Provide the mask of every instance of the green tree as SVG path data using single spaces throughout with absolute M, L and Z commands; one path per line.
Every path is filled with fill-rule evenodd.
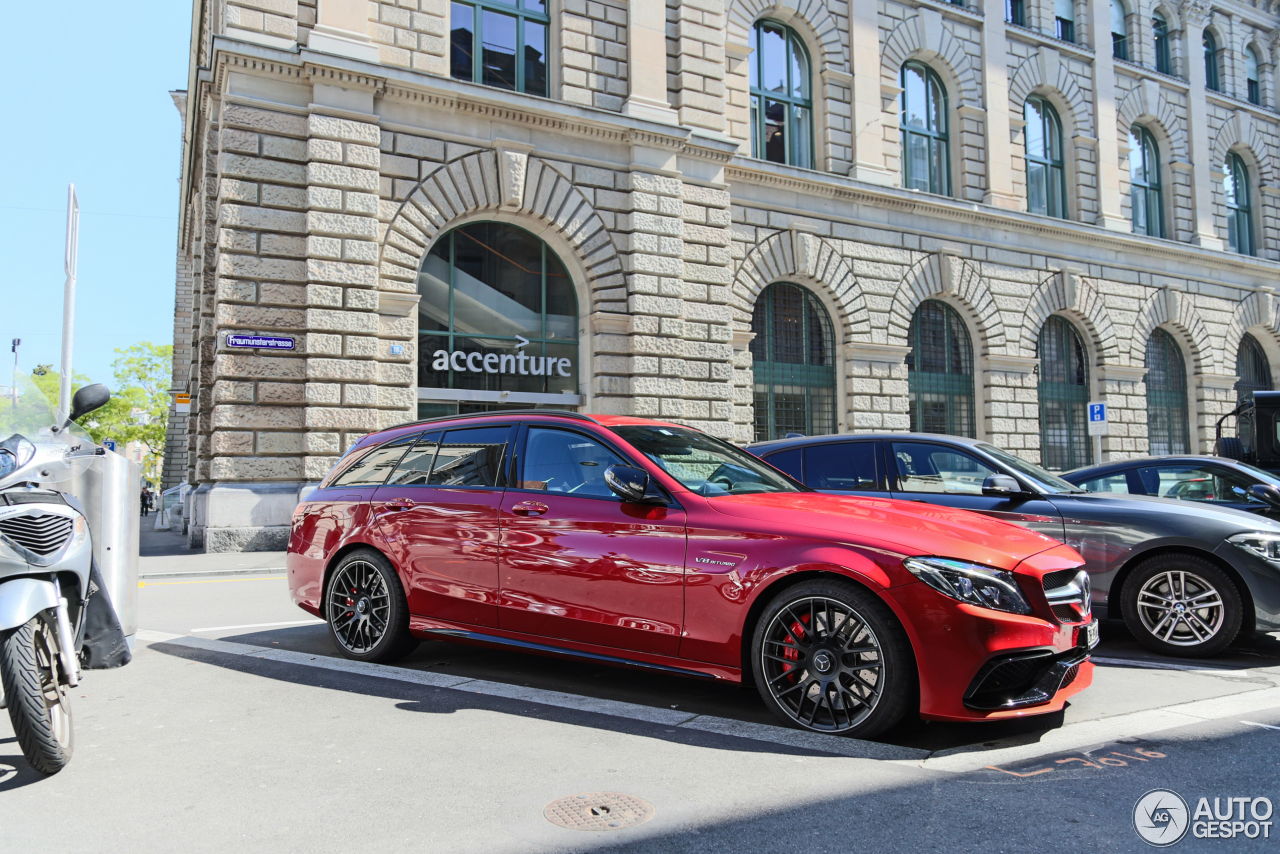
M 144 474 L 154 480 L 159 477 L 165 440 L 170 398 L 169 390 L 172 373 L 172 346 L 141 342 L 130 347 L 116 350 L 117 356 L 113 363 L 115 383 L 111 401 L 104 407 L 79 420 L 96 443 L 112 438 L 123 445 L 135 440 L 145 446 Z

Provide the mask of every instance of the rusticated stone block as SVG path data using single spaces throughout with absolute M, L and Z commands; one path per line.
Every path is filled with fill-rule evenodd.
M 357 430 L 368 432 L 378 429 L 378 410 L 337 407 L 320 407 L 312 406 L 305 410 L 306 427 L 311 429 L 346 430 Z
M 375 357 L 378 353 L 380 340 L 371 336 L 344 336 L 344 355 L 350 358 L 366 359 Z
M 305 379 L 306 360 L 301 358 L 287 358 L 238 354 L 218 354 L 215 360 L 217 374 L 222 377 L 237 377 L 253 379 L 265 378 L 276 379 Z
M 280 210 L 225 203 L 219 207 L 219 221 L 222 225 L 230 227 L 290 233 L 306 233 L 306 215 L 300 212 Z
M 379 330 L 379 315 L 369 313 L 323 309 L 307 309 L 306 314 L 306 325 L 309 329 L 342 332 L 370 334 L 377 334 Z
M 315 186 L 322 186 L 343 189 L 362 190 L 368 192 L 377 192 L 379 188 L 379 174 L 374 170 L 322 163 L 308 163 L 305 172 L 305 183 Z M 281 183 L 302 183 L 304 181 L 262 176 L 261 180 L 269 180 Z M 246 171 L 236 171 L 227 173 L 235 177 L 261 177 Z M 237 169 L 249 169 L 245 165 Z M 274 163 L 276 161 L 261 161 Z
M 306 262 L 306 276 L 309 281 L 368 287 L 376 287 L 378 279 L 378 270 L 376 266 L 370 265 L 312 259 Z
M 416 386 L 416 365 L 410 364 L 396 364 L 379 362 L 377 366 L 377 374 L 376 381 L 383 385 L 408 386 Z
M 353 288 L 347 288 L 345 294 L 346 307 L 353 310 L 368 311 L 377 311 L 379 304 L 379 295 L 377 291 L 373 290 Z
M 308 434 L 288 432 L 262 432 L 257 434 L 257 453 L 262 454 L 302 454 L 305 449 L 305 436 Z
M 304 458 L 304 476 L 307 481 L 313 482 L 322 480 L 338 461 L 339 457 L 335 456 L 309 456 Z
M 254 383 L 245 381 L 218 380 L 213 386 L 213 400 L 219 403 L 254 403 Z
M 394 317 L 382 315 L 370 315 L 378 319 L 377 334 L 381 337 L 395 339 L 408 339 L 413 337 L 416 331 L 416 317 Z
M 308 380 L 340 380 L 350 382 L 375 382 L 377 372 L 377 363 L 367 360 L 307 358 Z
M 308 183 L 329 184 L 329 181 L 320 181 L 308 182 L 308 170 L 301 164 L 226 153 L 219 155 L 219 171 L 222 176 L 290 185 L 304 185 Z
M 216 313 L 217 322 L 220 327 L 232 327 L 240 329 L 304 329 L 304 311 L 297 309 L 271 308 L 233 304 L 219 304 Z
M 309 137 L 330 139 L 358 143 L 375 147 L 379 145 L 381 132 L 377 125 L 317 114 L 313 114 L 307 117 L 307 129 Z
M 236 280 L 219 279 L 216 291 L 216 299 L 220 301 L 253 303 L 257 300 L 257 285 L 252 282 L 248 282 Z
M 345 384 L 343 388 L 343 398 L 342 403 L 347 406 L 357 406 L 370 407 L 377 406 L 379 402 L 378 387 L 373 385 L 357 384 Z
M 260 304 L 275 305 L 306 305 L 306 290 L 304 286 L 269 283 L 264 283 L 258 286 L 258 300 Z
M 305 387 L 306 400 L 310 404 L 327 404 L 336 405 L 341 403 L 341 385 L 337 383 L 308 382 Z
M 305 336 L 305 352 L 309 355 L 328 355 L 339 356 L 342 352 L 342 336 L 326 334 L 311 333 Z
M 300 404 L 306 402 L 304 384 L 297 383 L 259 382 L 258 387 L 257 402 L 262 403 L 296 403 Z
M 225 428 L 230 429 L 295 429 L 303 427 L 303 408 L 282 406 L 214 405 L 213 411 L 212 427 L 216 430 Z
M 216 481 L 255 481 L 300 479 L 303 474 L 302 460 L 297 458 L 281 457 L 214 457 L 211 467 L 211 476 Z
M 311 432 L 304 434 L 304 446 L 306 453 L 317 455 L 335 455 L 340 453 L 340 434 L 332 432 Z
M 310 211 L 307 215 L 307 229 L 310 233 L 369 239 L 373 240 L 378 236 L 377 220 L 368 216 L 356 216 L 320 211 Z
M 211 435 L 211 448 L 213 454 L 224 454 L 245 455 L 254 453 L 253 432 L 229 431 L 223 430 Z
M 383 386 L 377 386 L 377 405 L 383 408 L 406 409 L 416 406 L 417 392 L 415 388 L 399 388 Z
M 221 255 L 218 264 L 218 273 L 223 276 L 261 280 L 268 280 L 302 282 L 307 280 L 307 264 L 301 261 L 255 257 L 242 255 Z
M 300 137 L 307 137 L 307 119 L 302 116 L 265 110 L 233 103 L 223 105 L 221 112 L 221 124 L 225 127 L 240 127 L 272 133 Z
M 306 286 L 306 301 L 308 306 L 316 306 L 341 308 L 343 300 L 343 287 L 313 284 Z

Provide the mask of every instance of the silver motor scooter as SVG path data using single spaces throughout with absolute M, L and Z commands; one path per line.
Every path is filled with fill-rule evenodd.
M 77 500 L 55 489 L 91 465 L 104 453 L 90 438 L 76 430 L 71 421 L 108 403 L 110 393 L 104 385 L 86 386 L 75 394 L 69 418 L 62 417 L 29 378 L 18 376 L 12 396 L 0 402 L 0 687 L 0 705 L 5 705 L 26 762 L 45 775 L 60 771 L 70 760 L 74 745 L 69 690 L 81 679 L 78 638 L 82 643 L 88 601 L 96 586 L 89 524 Z

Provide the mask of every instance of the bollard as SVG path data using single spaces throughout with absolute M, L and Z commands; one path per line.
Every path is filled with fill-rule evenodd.
M 140 527 L 140 467 L 115 452 L 107 451 L 92 468 L 80 474 L 67 486 L 66 491 L 81 501 L 89 524 L 94 554 L 109 595 L 131 649 L 137 629 L 138 573 Z

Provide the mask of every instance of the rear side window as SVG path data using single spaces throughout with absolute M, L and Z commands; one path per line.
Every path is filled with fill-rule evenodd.
M 1145 489 L 1148 494 L 1167 498 L 1214 503 L 1226 503 L 1263 502 L 1249 494 L 1248 489 L 1253 481 L 1243 475 L 1214 466 L 1160 466 L 1139 468 L 1139 472 Z
M 897 467 L 895 491 L 904 492 L 966 495 L 980 495 L 985 478 L 998 472 L 993 468 L 962 452 L 938 445 L 922 443 L 895 442 L 891 444 L 893 460 Z
M 380 485 L 386 480 L 389 473 L 395 469 L 401 458 L 417 439 L 418 433 L 376 446 L 357 457 L 349 466 L 330 483 L 330 487 L 351 487 Z
M 773 454 L 765 457 L 765 461 L 774 467 L 784 472 L 798 481 L 804 482 L 802 468 L 803 450 L 798 448 Z
M 1082 488 L 1090 492 L 1129 494 L 1130 492 L 1127 473 L 1124 471 L 1084 481 L 1078 484 Z
M 440 433 L 436 432 L 424 435 L 402 459 L 387 485 L 426 485 L 439 443 Z
M 437 452 L 427 483 L 434 486 L 492 487 L 504 485 L 502 481 L 502 465 L 510 432 L 509 426 L 451 430 L 446 432 Z
M 805 448 L 805 469 L 808 474 L 808 485 L 819 490 L 839 490 L 843 491 L 874 490 L 882 488 L 877 473 L 875 443 L 863 441 L 826 444 Z

